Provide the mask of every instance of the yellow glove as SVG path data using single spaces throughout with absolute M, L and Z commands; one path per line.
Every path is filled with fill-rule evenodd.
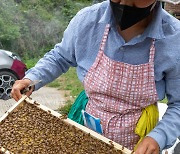
M 148 106 L 147 107 L 143 109 L 141 116 L 136 126 L 135 133 L 140 136 L 140 139 L 134 149 L 135 151 L 138 145 L 143 139 L 156 125 L 159 119 L 159 114 L 158 107 L 155 105 L 150 105 Z

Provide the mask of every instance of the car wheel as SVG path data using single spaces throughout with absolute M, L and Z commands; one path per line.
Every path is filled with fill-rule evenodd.
M 16 80 L 18 79 L 16 75 L 15 75 L 9 71 L 1 71 L 0 74 L 0 99 L 6 100 L 10 98 L 10 94 L 12 89 L 12 87 Z

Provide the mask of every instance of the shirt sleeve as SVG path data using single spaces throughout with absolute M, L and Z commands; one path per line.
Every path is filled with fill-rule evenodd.
M 75 18 L 77 17 L 74 17 L 69 24 L 67 28 L 64 32 L 63 38 L 61 42 L 55 45 L 54 49 L 45 54 L 43 58 L 41 58 L 35 66 L 26 72 L 26 74 L 24 78 L 27 78 L 31 80 L 41 80 L 43 81 L 36 85 L 35 90 L 36 90 L 48 83 L 52 81 L 63 73 L 67 72 L 67 71 L 71 65 L 72 66 L 74 67 L 78 64 L 76 64 L 75 52 L 75 48 L 76 34 L 75 36 L 76 30 L 76 26 L 78 21 Z
M 180 134 L 180 59 L 177 59 L 177 63 L 167 72 L 166 79 L 166 95 L 168 99 L 168 106 L 167 110 L 164 115 L 162 119 L 157 125 L 147 136 L 149 136 L 155 139 L 158 143 L 160 147 L 160 150 L 162 150 L 166 148 L 170 148 L 175 142 L 178 136 L 179 138 Z

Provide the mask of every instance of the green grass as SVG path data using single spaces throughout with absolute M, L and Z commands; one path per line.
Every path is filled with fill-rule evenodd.
M 60 81 L 59 83 L 58 79 L 55 80 L 47 85 L 48 87 L 59 88 L 60 86 Z
M 75 99 L 83 89 L 83 85 L 82 84 L 79 80 L 76 73 L 76 69 L 74 68 L 70 68 L 66 73 L 62 75 L 58 78 L 52 82 L 47 85 L 47 86 L 51 87 L 58 88 L 58 90 L 62 90 L 65 91 L 65 96 L 63 97 L 67 98 L 67 100 L 64 106 L 59 109 L 59 111 L 62 115 L 63 114 L 67 115 L 68 114 L 70 109 L 72 105 L 75 100 Z
M 32 59 L 25 59 L 24 61 L 28 69 L 29 69 L 35 66 L 35 65 L 38 61 L 40 58 L 34 58 Z
M 59 108 L 58 112 L 59 111 L 62 115 L 68 115 L 69 112 L 73 103 L 71 100 L 67 100 L 65 105 L 63 107 Z
M 77 77 L 76 73 L 76 69 L 74 68 L 70 68 L 66 73 L 62 75 L 58 78 L 52 82 L 47 85 L 47 86 L 52 87 L 58 88 L 59 90 L 63 90 L 71 92 L 69 93 L 72 97 L 76 97 L 83 89 L 83 85 L 82 84 Z

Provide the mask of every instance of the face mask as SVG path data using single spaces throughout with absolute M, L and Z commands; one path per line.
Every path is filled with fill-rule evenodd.
M 122 31 L 123 30 L 124 30 L 134 25 L 148 16 L 149 16 L 152 10 L 152 8 L 154 8 L 155 3 L 154 3 L 149 6 L 145 8 L 140 8 L 132 6 L 122 5 L 118 3 L 113 3 L 115 2 L 110 1 L 110 3 L 113 13 L 114 16 L 116 21 L 119 25 Z

